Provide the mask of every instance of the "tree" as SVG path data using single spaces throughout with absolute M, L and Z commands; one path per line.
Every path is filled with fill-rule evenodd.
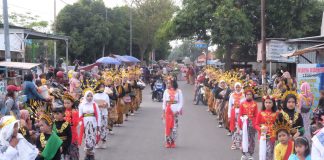
M 96 59 L 102 55 L 102 50 L 103 46 L 108 44 L 110 40 L 110 31 L 111 23 L 106 20 L 106 9 L 103 1 L 101 0 L 87 1 L 89 0 L 81 0 L 72 5 L 68 5 L 60 11 L 58 15 L 55 23 L 55 27 L 57 32 L 62 33 L 71 37 L 70 47 L 71 49 L 69 50 L 71 54 L 69 54 L 71 59 L 80 58 L 89 64 L 97 60 Z M 59 43 L 59 48 L 63 49 L 62 43 Z M 60 53 L 64 53 L 62 49 Z
M 253 34 L 251 34 L 252 30 L 252 25 L 248 18 L 242 10 L 238 8 L 233 5 L 234 4 L 233 0 L 224 0 L 222 4 L 218 6 L 214 14 L 214 18 L 215 22 L 212 26 L 212 39 L 214 43 L 224 46 L 226 48 L 225 63 L 225 69 L 227 70 L 231 68 L 231 58 L 232 52 L 234 48 L 241 44 L 247 43 L 252 41 Z
M 156 40 L 155 35 L 161 26 L 171 18 L 176 8 L 174 6 L 172 0 L 137 0 L 139 1 L 135 1 L 136 10 L 134 15 L 135 19 L 134 24 L 134 38 L 135 42 L 138 46 L 140 54 L 140 59 L 143 61 L 145 53 L 149 53 L 150 51 L 155 50 L 154 48 L 158 45 Z
M 186 57 L 188 57 L 192 60 L 194 60 L 199 56 L 200 50 L 201 49 L 196 48 L 195 45 L 195 40 L 189 39 L 184 39 L 182 42 L 182 44 L 172 49 L 171 53 L 168 58 L 170 60 L 182 60 Z

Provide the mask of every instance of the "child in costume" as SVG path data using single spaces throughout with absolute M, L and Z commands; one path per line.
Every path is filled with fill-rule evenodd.
M 289 159 L 287 160 L 311 160 L 310 151 L 310 146 L 308 141 L 306 137 L 297 137 L 294 142 L 294 154 L 290 155 Z
M 70 123 L 64 120 L 64 108 L 54 108 L 54 110 L 53 110 L 55 122 L 54 123 L 53 129 L 57 134 L 63 142 L 62 147 L 61 155 L 62 159 L 67 160 L 69 160 L 70 156 L 69 155 L 69 149 L 71 144 L 72 138 L 72 133 Z
M 36 146 L 39 150 L 40 152 L 36 160 L 61 160 L 61 154 L 60 149 L 63 142 L 60 138 L 56 133 L 57 132 L 53 132 L 53 122 L 49 116 L 45 114 L 42 114 L 40 117 L 39 125 L 41 133 L 40 134 L 36 141 Z

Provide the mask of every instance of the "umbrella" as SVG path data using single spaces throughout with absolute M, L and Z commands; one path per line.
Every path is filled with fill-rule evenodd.
M 110 57 L 103 57 L 99 59 L 95 62 L 99 63 L 108 64 L 113 64 L 117 65 L 121 64 L 119 61 L 114 58 Z
M 142 62 L 140 60 L 132 56 L 125 55 L 121 57 L 124 57 L 130 61 L 135 63 Z
M 124 57 L 119 55 L 113 55 L 118 61 L 126 63 L 131 63 L 131 61 Z

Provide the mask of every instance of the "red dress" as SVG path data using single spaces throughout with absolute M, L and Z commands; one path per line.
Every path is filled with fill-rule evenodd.
M 243 96 L 244 96 L 242 92 L 238 93 L 234 92 L 232 95 L 234 99 L 234 103 L 231 109 L 230 125 L 230 131 L 232 131 L 232 133 L 235 129 L 235 109 L 239 108 L 240 104 L 240 102 Z
M 77 143 L 78 141 L 78 136 L 77 127 L 79 123 L 79 114 L 77 110 L 73 109 L 74 110 L 70 109 L 66 109 L 65 114 L 65 121 L 69 122 L 71 126 L 72 136 L 72 143 Z
M 243 115 L 247 115 L 249 120 L 253 121 L 252 122 L 252 125 L 255 126 L 256 116 L 257 118 L 258 110 L 257 103 L 254 101 L 249 101 L 251 102 L 245 101 L 241 103 L 240 108 L 239 114 L 239 118 L 243 116 Z M 242 124 L 243 125 L 241 120 L 239 120 L 238 123 L 240 128 L 242 128 Z
M 255 124 L 255 128 L 258 132 L 258 133 L 260 139 L 261 131 L 261 126 L 265 125 L 268 129 L 267 134 L 267 136 L 269 136 L 271 141 L 274 142 L 276 138 L 272 135 L 272 128 L 276 120 L 278 114 L 277 112 L 273 112 L 270 110 L 266 110 L 258 113 Z

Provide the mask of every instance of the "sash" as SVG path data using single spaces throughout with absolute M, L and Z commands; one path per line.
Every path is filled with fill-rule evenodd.
M 267 150 L 266 141 L 266 133 L 261 133 L 259 145 L 259 160 L 266 160 L 266 154 Z
M 57 136 L 56 132 L 52 132 L 52 133 L 47 142 L 44 149 L 41 154 L 44 159 L 47 160 L 52 160 L 53 158 L 56 154 L 58 150 L 61 146 L 63 142 L 60 138 L 60 137 Z
M 242 149 L 244 153 L 248 152 L 249 141 L 248 140 L 248 127 L 247 129 L 248 125 L 247 127 L 248 123 L 247 125 L 248 116 L 245 115 L 241 117 L 241 120 L 243 124 L 242 131 L 243 131 L 242 138 Z
M 235 118 L 236 116 L 235 109 L 233 106 L 231 110 L 230 125 L 230 131 L 233 132 L 234 132 L 235 128 Z
M 81 116 L 80 119 L 80 120 L 82 123 L 80 129 L 80 131 L 78 139 L 79 139 L 78 142 L 79 145 L 82 145 L 82 142 L 84 134 L 84 120 L 83 118 L 85 117 Z M 97 124 L 98 122 L 98 111 L 97 111 L 95 103 L 93 103 L 93 107 L 94 113 L 96 120 Z M 100 139 L 98 132 L 100 131 L 97 131 L 96 139 L 96 143 L 98 143 Z
M 166 128 L 165 132 L 166 136 L 170 136 L 171 134 L 171 130 L 174 126 L 174 115 L 171 109 L 171 107 L 172 103 L 167 103 L 165 113 L 165 122 Z M 175 97 L 175 91 L 170 89 L 168 91 L 170 98 L 170 102 L 173 102 Z
M 293 142 L 294 141 L 290 140 L 289 139 L 287 149 L 285 154 L 283 160 L 288 160 L 291 154 L 292 154 L 293 148 Z

